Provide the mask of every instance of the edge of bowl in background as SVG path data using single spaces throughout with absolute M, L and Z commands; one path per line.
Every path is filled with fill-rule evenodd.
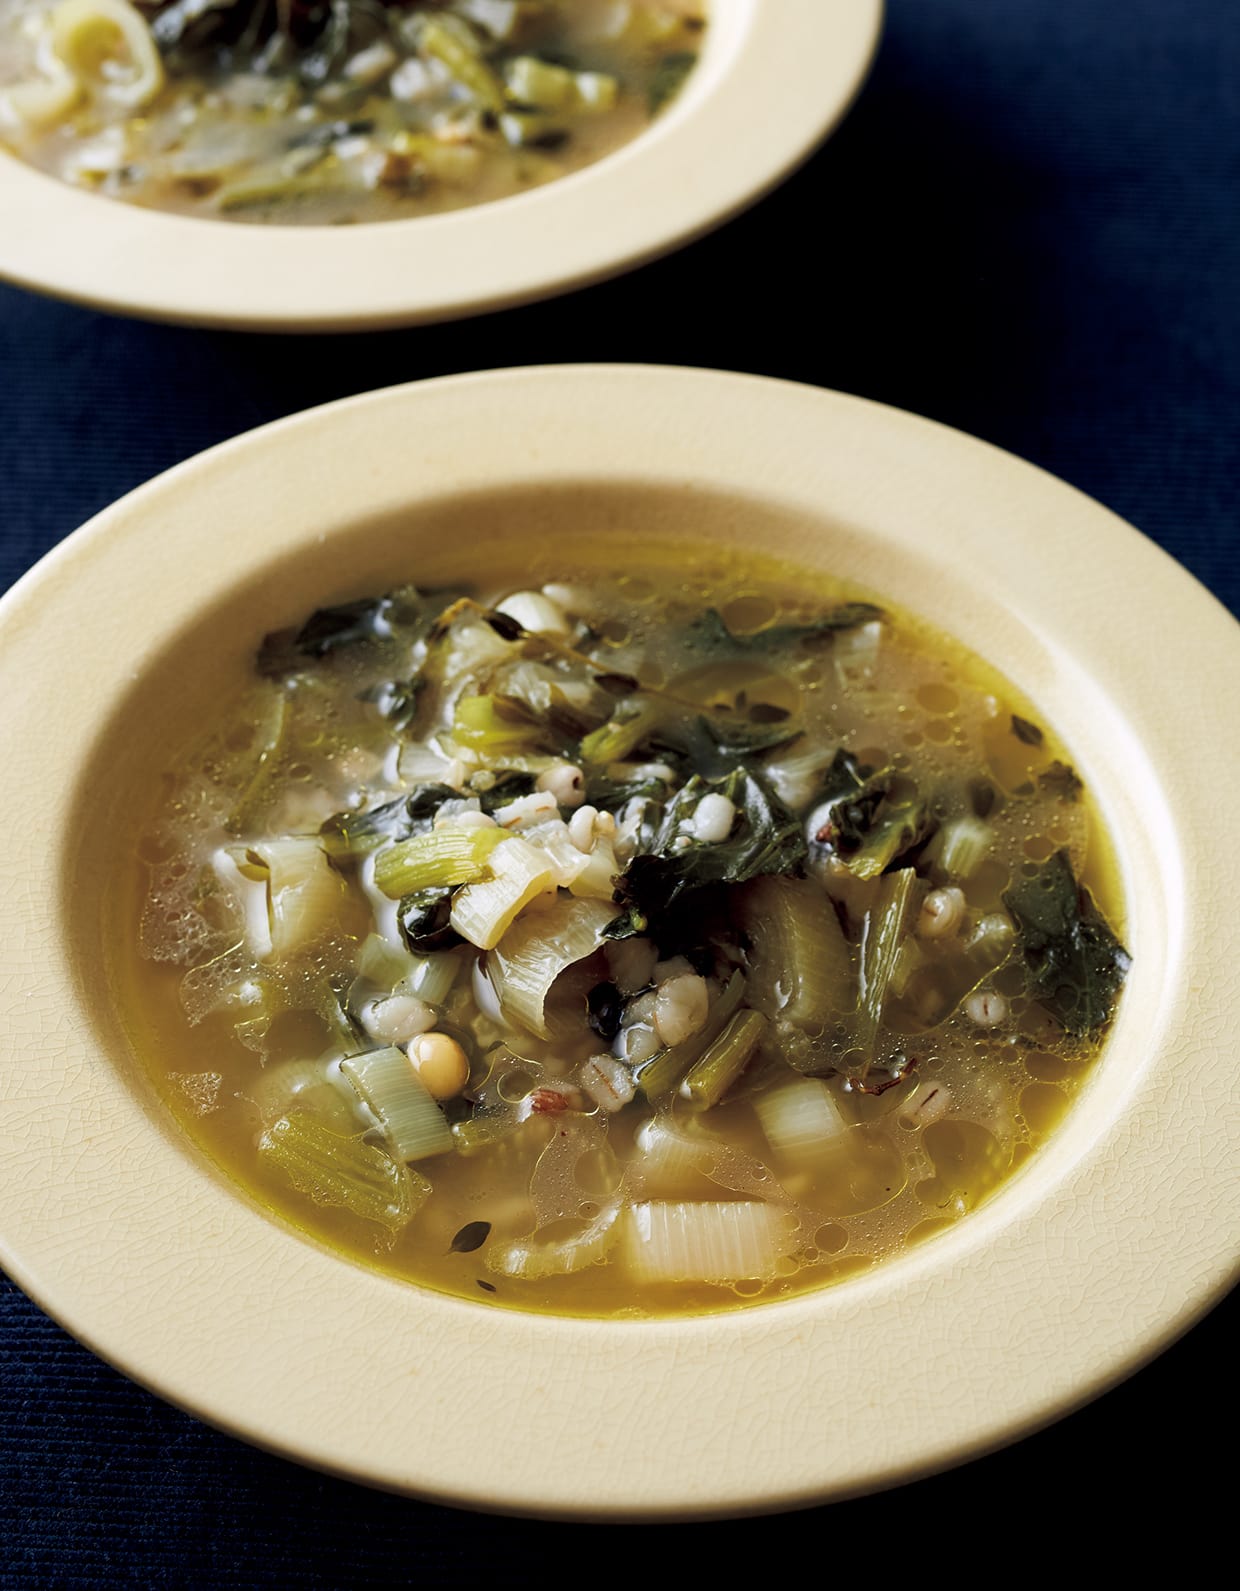
M 727 220 L 776 185 L 822 141 L 845 114 L 866 77 L 881 35 L 884 0 L 714 0 L 702 58 L 678 99 L 640 135 L 594 164 L 523 194 L 435 216 L 341 227 L 249 224 L 172 215 L 95 195 L 48 176 L 0 149 L 0 276 L 16 284 L 95 307 L 156 320 L 267 331 L 362 330 L 433 322 L 509 307 L 591 284 L 667 253 Z

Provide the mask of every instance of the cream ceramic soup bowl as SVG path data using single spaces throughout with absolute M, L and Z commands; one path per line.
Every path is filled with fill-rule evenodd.
M 844 115 L 866 74 L 881 30 L 883 0 L 713 0 L 701 60 L 675 103 L 636 139 L 590 167 L 519 196 L 438 216 L 345 227 L 251 225 L 170 215 L 99 197 L 46 176 L 0 150 L 0 277 L 63 297 L 130 314 L 181 322 L 272 330 L 364 329 L 441 320 L 509 306 L 588 284 L 650 259 L 707 231 L 758 198 L 801 161 Z
M 0 992 L 0 1262 L 42 1307 L 109 1361 L 165 1397 L 234 1434 L 325 1470 L 430 1499 L 566 1518 L 685 1518 L 772 1510 L 873 1489 L 944 1466 L 1019 1436 L 1116 1382 L 1184 1330 L 1233 1280 L 1240 1230 L 1235 1044 L 1240 943 L 1240 821 L 1233 806 L 1192 822 L 1203 747 L 1215 789 L 1236 787 L 1240 762 L 1230 701 L 1205 683 L 1240 673 L 1240 627 L 1153 544 L 1079 493 L 993 448 L 916 417 L 838 394 L 735 375 L 661 368 L 575 366 L 456 377 L 355 398 L 252 433 L 174 469 L 98 516 L 41 563 L 0 603 L 0 661 L 23 687 L 0 700 L 3 809 L 24 812 L 37 791 L 38 827 L 6 826 Z M 126 807 L 264 633 L 321 603 L 447 570 L 466 575 L 533 538 L 624 545 L 636 527 L 717 547 L 747 543 L 868 585 L 932 619 L 1003 670 L 1057 728 L 1095 796 L 1118 853 L 1134 967 L 1101 1062 L 1054 1138 L 982 1207 L 945 1233 L 857 1278 L 791 1300 L 686 1320 L 608 1321 L 539 1317 L 440 1295 L 363 1268 L 263 1213 L 182 1136 L 136 1061 L 98 956 L 121 888 L 109 841 Z M 910 1345 L 875 1372 L 875 1343 Z

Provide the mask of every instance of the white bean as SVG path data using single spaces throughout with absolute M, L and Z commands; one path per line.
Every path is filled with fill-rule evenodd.
M 560 808 L 579 808 L 584 800 L 584 777 L 580 768 L 568 762 L 560 762 L 545 770 L 536 781 L 536 791 L 551 794 Z
M 699 842 L 718 843 L 727 839 L 731 831 L 736 813 L 735 805 L 730 799 L 716 792 L 710 792 L 701 799 L 696 807 L 689 825 L 692 834 Z
M 568 822 L 569 838 L 577 849 L 587 854 L 592 850 L 594 842 L 597 811 L 593 806 L 580 806 Z

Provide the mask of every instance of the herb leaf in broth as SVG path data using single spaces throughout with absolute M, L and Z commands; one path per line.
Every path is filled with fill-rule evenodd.
M 871 603 L 857 601 L 838 604 L 808 623 L 772 625 L 748 634 L 737 635 L 731 631 L 717 609 L 709 608 L 688 627 L 684 643 L 693 649 L 720 657 L 766 655 L 789 651 L 801 645 L 829 639 L 835 635 L 884 618 L 883 609 Z
M 694 774 L 665 807 L 649 853 L 635 856 L 621 886 L 624 900 L 649 920 L 669 909 L 684 892 L 716 884 L 738 884 L 764 874 L 796 874 L 802 869 L 808 849 L 800 822 L 753 772 L 738 767 L 716 787 Z M 724 840 L 696 839 L 691 822 L 702 800 L 713 794 L 723 797 L 735 809 L 730 831 Z
M 876 878 L 925 841 L 933 829 L 927 802 L 908 779 L 896 781 L 889 772 L 876 772 L 862 766 L 853 754 L 842 748 L 837 752 L 817 798 L 812 838 L 815 844 L 837 854 L 857 879 Z
M 1080 1037 L 1096 1031 L 1110 1020 L 1120 988 L 1131 965 L 1131 957 L 1112 931 L 1088 890 L 1077 881 L 1066 853 L 1062 850 L 1054 854 L 1033 877 L 1013 887 L 1002 898 L 1018 924 L 1021 948 L 1031 973 L 1038 998 L 1070 1034 Z

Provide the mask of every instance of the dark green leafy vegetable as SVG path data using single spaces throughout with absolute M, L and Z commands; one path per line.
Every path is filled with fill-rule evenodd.
M 816 802 L 819 820 L 813 841 L 836 853 L 857 878 L 875 878 L 927 839 L 931 826 L 928 805 L 909 781 L 896 779 L 886 772 L 876 772 L 860 764 L 852 754 L 841 748 L 827 772 Z
M 399 904 L 397 920 L 401 935 L 411 952 L 421 954 L 447 949 L 463 942 L 450 923 L 451 903 L 454 890 L 446 886 L 436 886 L 417 891 L 403 897 Z
M 480 1220 L 467 1223 L 454 1235 L 448 1252 L 466 1254 L 474 1252 L 484 1244 L 489 1236 L 492 1228 L 491 1223 Z
M 490 815 L 498 808 L 532 792 L 536 782 L 535 775 L 514 771 L 500 774 L 489 788 L 473 792 L 477 796 L 482 811 Z
M 1037 775 L 1038 786 L 1045 791 L 1070 802 L 1078 801 L 1084 789 L 1083 783 L 1070 764 L 1055 759 Z
M 379 597 L 367 598 L 315 611 L 298 630 L 274 631 L 263 639 L 257 658 L 257 671 L 267 677 L 280 678 L 303 669 L 307 663 L 349 648 L 390 640 L 397 628 L 405 638 L 412 639 L 419 629 L 428 626 L 440 602 L 429 603 L 412 585 Z
M 722 711 L 708 712 L 698 704 L 655 692 L 632 694 L 620 702 L 608 722 L 583 738 L 579 752 L 587 767 L 635 757 L 652 761 L 669 761 L 683 771 L 694 771 L 710 779 L 721 779 L 739 761 L 796 739 L 801 727 L 793 721 L 759 723 Z
M 1088 891 L 1075 877 L 1067 853 L 1061 850 L 1053 855 L 1034 876 L 1006 892 L 1003 900 L 1017 923 L 1021 945 L 1038 997 L 1070 1034 L 1083 1037 L 1104 1025 L 1110 1018 L 1132 959 L 1115 935 Z
M 684 640 L 690 648 L 720 656 L 738 656 L 767 655 L 788 651 L 803 644 L 826 640 L 841 632 L 851 630 L 883 617 L 883 609 L 873 604 L 856 601 L 837 605 L 809 623 L 776 625 L 745 635 L 737 635 L 730 631 L 717 609 L 707 609 L 688 629 Z
M 397 842 L 433 828 L 434 818 L 444 801 L 458 797 L 457 791 L 445 785 L 429 784 L 417 787 L 411 794 L 363 812 L 344 812 L 333 815 L 322 824 L 320 832 L 326 850 L 332 856 L 365 855 L 387 841 Z
M 695 774 L 665 807 L 649 853 L 636 856 L 620 886 L 624 903 L 648 920 L 667 910 L 685 892 L 717 884 L 736 884 L 767 873 L 783 874 L 800 872 L 808 850 L 799 821 L 753 772 L 738 767 L 723 780 L 714 785 Z M 737 818 L 727 840 L 703 842 L 683 834 L 681 826 L 712 788 L 728 798 L 737 807 Z

